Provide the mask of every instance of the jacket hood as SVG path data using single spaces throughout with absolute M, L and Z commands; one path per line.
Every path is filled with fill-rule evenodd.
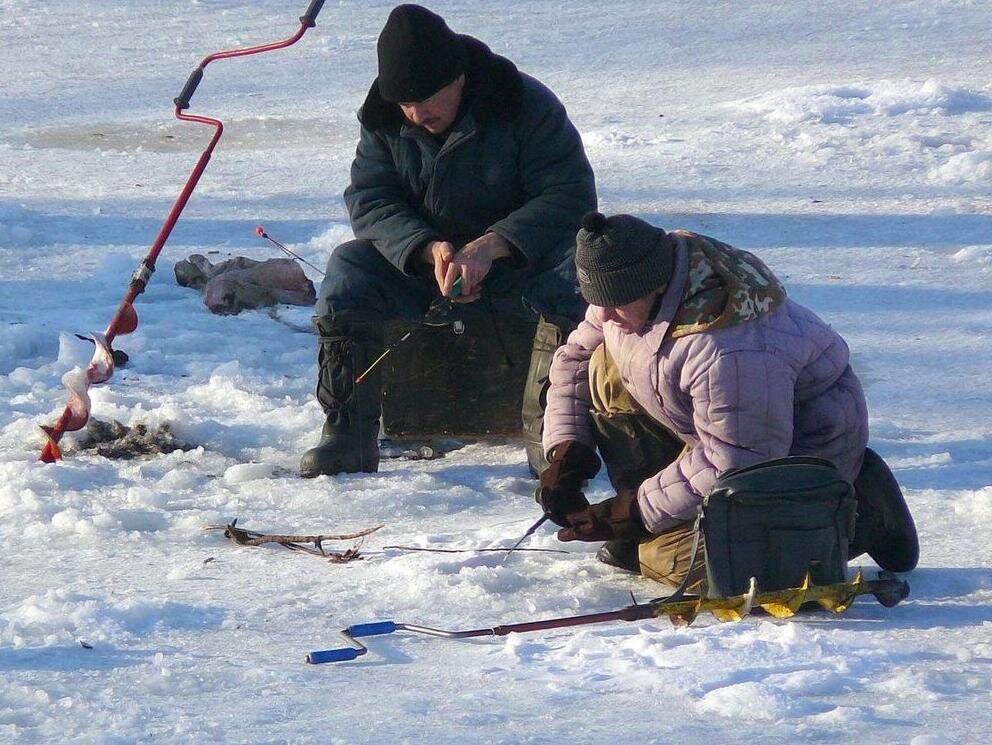
M 471 96 L 473 112 L 478 116 L 489 116 L 508 121 L 514 119 L 520 111 L 523 93 L 523 81 L 520 73 L 509 59 L 495 54 L 482 42 L 470 36 L 459 35 L 468 53 L 465 95 Z M 389 125 L 403 125 L 405 119 L 398 105 L 384 100 L 379 92 L 378 77 L 372 84 L 364 103 L 357 114 L 362 125 L 373 131 Z
M 753 320 L 776 309 L 785 299 L 787 292 L 772 272 L 757 256 L 708 237 L 686 231 L 675 231 L 671 233 L 686 243 L 688 248 L 688 284 L 678 312 L 673 322 L 671 337 L 675 338 L 745 323 Z

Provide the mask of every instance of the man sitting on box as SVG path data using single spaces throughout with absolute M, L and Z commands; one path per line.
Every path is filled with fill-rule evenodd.
M 302 456 L 302 476 L 377 470 L 381 380 L 375 371 L 356 386 L 353 381 L 382 352 L 384 321 L 388 319 L 421 320 L 434 299 L 450 294 L 461 277 L 460 313 L 469 316 L 498 308 L 545 319 L 537 333 L 562 338 L 582 317 L 585 307 L 574 280 L 574 238 L 581 216 L 596 205 L 595 181 L 579 136 L 560 102 L 546 87 L 472 37 L 454 34 L 439 16 L 417 5 L 401 5 L 392 11 L 378 41 L 378 75 L 360 111 L 361 134 L 345 198 L 356 240 L 340 245 L 332 252 L 319 293 L 315 321 L 320 337 L 317 396 L 327 416 L 319 444 Z M 540 460 L 540 406 L 526 426 Z

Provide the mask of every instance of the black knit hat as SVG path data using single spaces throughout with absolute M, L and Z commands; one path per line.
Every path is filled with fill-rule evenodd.
M 591 305 L 602 307 L 615 307 L 625 305 L 644 296 L 668 283 L 673 272 L 674 256 L 673 244 L 666 232 L 630 215 L 617 215 L 608 218 L 596 211 L 585 215 L 578 233 L 575 258 L 579 285 L 583 298 Z
M 440 16 L 418 5 L 406 4 L 393 8 L 378 39 L 377 47 L 378 61 L 378 88 L 383 99 L 393 103 L 419 102 L 425 100 L 453 81 L 466 70 L 467 52 L 459 36 L 453 33 Z

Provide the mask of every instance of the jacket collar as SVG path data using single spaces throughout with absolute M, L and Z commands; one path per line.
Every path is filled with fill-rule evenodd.
M 450 150 L 462 142 L 475 136 L 477 127 L 475 116 L 469 108 L 455 123 L 444 140 L 440 142 L 423 129 L 406 121 L 400 125 L 399 135 L 404 138 L 408 138 L 420 141 L 426 144 L 430 151 L 438 154 L 442 151 Z
M 661 346 L 667 335 L 682 303 L 688 280 L 688 250 L 685 240 L 677 234 L 669 233 L 675 245 L 675 259 L 672 277 L 663 295 L 660 307 L 650 326 L 642 334 L 642 339 L 653 351 L 657 351 Z
M 468 51 L 468 58 L 466 94 L 472 96 L 469 111 L 460 118 L 465 120 L 471 112 L 479 118 L 491 117 L 508 121 L 515 119 L 521 108 L 523 92 L 523 82 L 520 73 L 511 61 L 494 53 L 481 41 L 466 35 L 459 36 Z M 400 129 L 407 123 L 398 105 L 384 100 L 379 91 L 377 78 L 372 84 L 365 100 L 357 115 L 363 126 L 373 131 L 389 126 Z

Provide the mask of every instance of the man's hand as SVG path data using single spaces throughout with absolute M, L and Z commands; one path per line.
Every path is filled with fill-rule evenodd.
M 453 298 L 453 302 L 466 303 L 477 300 L 481 293 L 481 283 L 490 271 L 494 260 L 511 256 L 512 252 L 509 243 L 501 236 L 495 233 L 488 233 L 465 245 L 447 265 L 443 280 L 439 281 L 439 286 L 443 295 L 449 296 L 456 280 L 462 276 L 461 296 Z M 435 273 L 437 276 L 437 264 L 435 264 Z
M 582 491 L 585 481 L 595 476 L 600 467 L 600 460 L 591 448 L 577 441 L 568 441 L 555 447 L 549 460 L 549 467 L 541 474 L 539 486 L 535 494 L 535 499 L 555 523 L 563 527 L 567 525 L 566 515 L 588 507 L 589 503 Z
M 582 541 L 593 542 L 613 540 L 638 540 L 646 538 L 649 534 L 642 521 L 637 500 L 637 489 L 622 490 L 615 496 L 576 512 L 566 515 L 568 526 L 559 531 L 557 536 L 560 541 Z
M 443 288 L 444 280 L 446 274 L 449 266 L 456 253 L 454 246 L 450 242 L 444 241 L 431 241 L 426 244 L 422 250 L 421 257 L 422 261 L 432 266 L 434 270 L 434 275 L 439 288 Z

